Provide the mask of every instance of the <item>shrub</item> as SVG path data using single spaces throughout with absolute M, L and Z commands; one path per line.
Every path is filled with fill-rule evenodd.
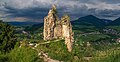
M 0 62 L 8 62 L 9 60 L 8 56 L 5 54 L 1 52 L 0 53 Z
M 9 53 L 8 55 L 10 62 L 40 62 L 41 60 L 41 58 L 40 60 L 37 54 L 37 51 L 36 51 L 32 49 L 27 47 L 22 47 L 20 48 L 16 48 Z

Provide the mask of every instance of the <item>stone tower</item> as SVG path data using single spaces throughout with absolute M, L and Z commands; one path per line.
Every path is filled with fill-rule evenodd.
M 72 31 L 72 26 L 70 22 L 70 17 L 67 15 L 63 16 L 60 21 L 57 15 L 56 7 L 57 6 L 53 5 L 51 11 L 50 9 L 48 14 L 44 19 L 44 40 L 48 40 L 57 39 L 64 38 L 65 39 L 65 43 L 67 46 L 69 52 L 73 51 L 72 50 L 72 48 L 74 40 L 73 36 L 74 34 Z
M 72 48 L 74 40 L 73 36 L 74 34 L 72 31 L 72 26 L 70 22 L 70 17 L 67 15 L 66 15 L 61 18 L 62 26 L 62 34 L 65 39 L 65 43 L 67 46 L 69 52 L 73 51 L 72 50 Z
M 51 10 L 50 9 L 48 14 L 44 19 L 44 40 L 52 40 L 54 37 L 54 29 L 56 25 L 56 21 L 58 21 L 58 15 L 57 17 L 56 6 L 55 8 L 54 4 Z

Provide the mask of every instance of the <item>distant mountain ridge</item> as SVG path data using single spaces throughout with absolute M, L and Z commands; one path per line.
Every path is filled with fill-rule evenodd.
M 93 15 L 86 15 L 88 16 L 81 17 L 76 20 L 70 22 L 74 25 L 82 25 L 91 26 L 100 27 L 109 26 L 116 25 L 120 25 L 120 17 L 117 19 L 113 21 L 111 20 L 105 19 L 101 19 Z M 18 26 L 25 25 L 32 25 L 33 27 L 31 28 L 35 27 L 39 27 L 40 26 L 40 28 L 43 24 L 42 22 L 42 24 L 39 22 L 6 22 L 12 25 Z M 41 25 L 39 25 L 39 24 L 40 24 Z
M 90 26 L 101 27 L 105 26 L 106 23 L 102 20 L 92 15 L 87 15 L 89 16 L 82 17 L 77 20 L 76 20 L 72 22 L 73 24 L 82 25 L 86 25 Z
M 120 25 L 120 17 L 116 19 L 110 23 L 108 24 L 112 26 L 115 25 L 113 26 L 117 25 Z
M 39 24 L 39 22 L 6 22 L 9 24 L 16 26 L 29 25 Z
M 107 24 L 111 23 L 112 21 L 113 20 L 104 19 L 100 19 Z

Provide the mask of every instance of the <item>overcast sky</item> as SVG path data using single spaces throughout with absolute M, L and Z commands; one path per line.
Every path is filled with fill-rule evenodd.
M 88 15 L 94 15 L 100 18 L 110 19 L 113 20 L 119 17 L 120 17 L 120 0 L 0 0 L 0 18 L 4 20 L 5 21 L 22 21 L 20 22 L 25 21 L 39 21 L 39 22 L 43 21 L 44 16 L 46 16 L 48 12 L 51 7 L 52 4 L 55 4 L 57 7 L 58 12 L 59 16 L 66 14 L 69 14 L 72 20 L 74 20 L 80 17 L 82 17 Z

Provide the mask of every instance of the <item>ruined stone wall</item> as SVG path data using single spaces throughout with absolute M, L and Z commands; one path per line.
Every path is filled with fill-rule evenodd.
M 61 25 L 60 20 L 56 25 L 54 31 L 54 38 L 57 39 L 62 38 L 62 23 Z
M 56 12 L 57 12 L 56 9 L 57 8 L 53 5 L 52 9 L 50 10 L 48 14 L 44 19 L 44 40 L 49 40 L 63 38 L 65 39 L 65 43 L 67 46 L 69 52 L 73 51 L 72 50 L 72 48 L 74 40 L 73 36 L 74 34 L 72 31 L 72 26 L 70 22 L 70 17 L 67 15 L 63 16 L 60 21 L 59 19 Z
M 61 20 L 62 20 L 62 28 L 63 36 L 65 39 L 65 43 L 67 46 L 69 52 L 73 51 L 72 50 L 72 48 L 74 40 L 73 36 L 74 34 L 72 31 L 72 26 L 70 22 L 70 17 L 68 15 L 64 15 L 66 16 L 63 16 Z
M 58 15 L 57 17 L 56 13 L 55 9 L 57 9 L 53 7 L 49 12 L 48 14 L 44 19 L 44 34 L 43 32 L 44 36 L 44 40 L 52 40 L 54 37 L 54 31 L 56 24 L 56 23 L 58 20 Z
M 44 40 L 51 40 L 53 37 L 54 32 L 55 22 L 54 15 L 50 14 L 50 11 L 47 17 L 45 17 L 44 22 Z

